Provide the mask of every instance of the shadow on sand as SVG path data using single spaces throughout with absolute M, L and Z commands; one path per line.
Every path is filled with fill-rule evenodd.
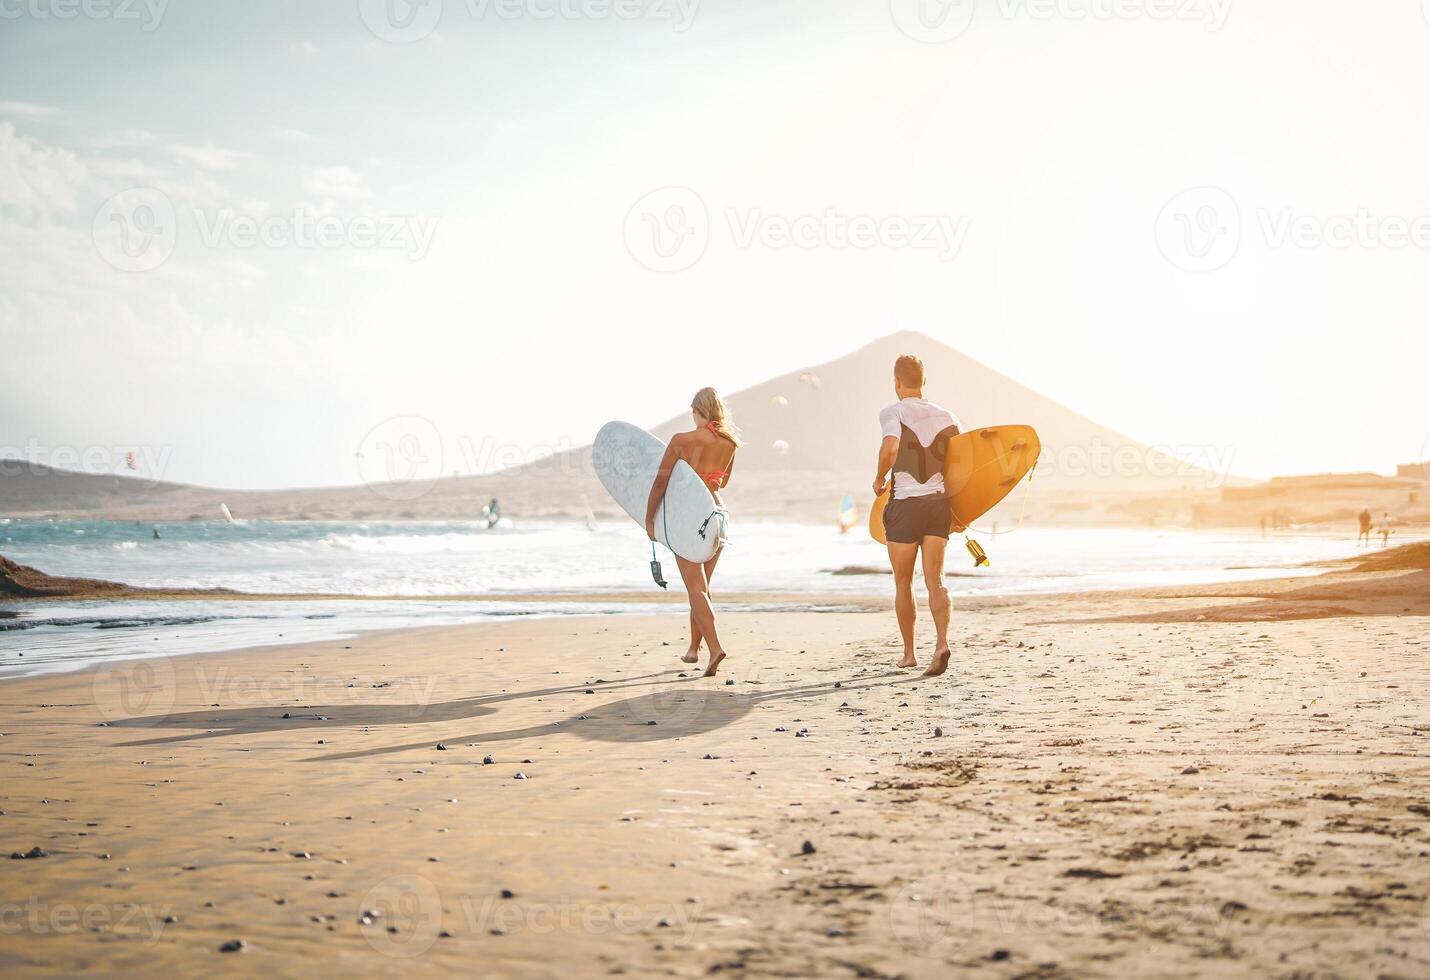
M 807 697 L 837 695 L 916 681 L 916 677 L 900 671 L 891 671 L 860 679 L 801 684 L 769 691 L 754 691 L 749 685 L 737 690 L 704 678 L 681 679 L 664 672 L 602 684 L 597 688 L 583 684 L 490 695 L 430 704 L 341 704 L 295 708 L 260 706 L 245 709 L 194 711 L 115 721 L 111 726 L 152 729 L 188 729 L 186 733 L 121 743 L 127 746 L 144 746 L 259 733 L 417 725 L 462 721 L 494 714 L 499 703 L 529 698 L 612 690 L 644 685 L 656 688 L 632 697 L 597 705 L 557 722 L 493 731 L 471 733 L 305 758 L 305 762 L 332 762 L 431 749 L 437 741 L 455 744 L 481 744 L 563 734 L 589 740 L 618 743 L 651 743 L 719 730 L 746 715 L 757 705 Z
M 120 743 L 125 746 L 145 746 L 201 739 L 272 732 L 440 723 L 486 716 L 496 712 L 496 705 L 516 700 L 581 693 L 586 690 L 619 690 L 670 677 L 664 671 L 616 681 L 574 684 L 478 696 L 442 702 L 384 703 L 344 703 L 324 705 L 283 706 L 257 705 L 233 709 L 209 709 L 144 716 L 111 721 L 110 727 L 152 730 L 184 729 L 187 733 Z

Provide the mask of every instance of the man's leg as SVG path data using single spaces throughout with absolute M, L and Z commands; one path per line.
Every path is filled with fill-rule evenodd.
M 948 591 L 943 582 L 943 573 L 947 539 L 940 537 L 924 537 L 922 544 L 922 557 L 925 582 L 928 591 L 930 608 L 936 631 L 936 647 L 932 663 L 922 676 L 939 676 L 946 670 L 951 654 L 947 638 L 950 615 L 950 603 Z
M 914 629 L 916 609 L 912 585 L 914 570 L 919 548 L 918 543 L 903 543 L 889 542 L 887 546 L 893 572 L 896 592 L 895 608 L 904 648 L 903 658 L 897 666 L 907 668 L 918 666 L 914 651 Z

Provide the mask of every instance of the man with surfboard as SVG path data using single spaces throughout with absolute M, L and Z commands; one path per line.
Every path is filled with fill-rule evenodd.
M 948 444 L 961 430 L 955 415 L 924 398 L 925 371 L 922 360 L 913 355 L 902 355 L 894 364 L 894 387 L 898 402 L 880 411 L 881 442 L 873 487 L 876 498 L 887 492 L 892 474 L 892 497 L 883 512 L 883 527 L 896 586 L 895 608 L 904 647 L 900 668 L 918 667 L 914 651 L 916 605 L 912 590 L 915 565 L 922 553 L 923 570 L 936 632 L 934 659 L 922 676 L 929 677 L 944 674 L 951 656 L 947 638 L 950 613 L 949 593 L 943 583 L 944 558 L 951 525 L 951 502 L 945 478 L 949 459 Z

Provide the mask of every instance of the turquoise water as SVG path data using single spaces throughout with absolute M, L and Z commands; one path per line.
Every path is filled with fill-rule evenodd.
M 362 630 L 481 621 L 501 617 L 654 611 L 671 607 L 602 604 L 587 597 L 600 592 L 656 592 L 648 572 L 649 544 L 632 522 L 507 522 L 488 530 L 483 522 L 193 522 L 156 524 L 0 520 L 0 554 L 52 574 L 110 579 L 148 587 L 223 587 L 247 592 L 425 597 L 481 596 L 508 602 L 473 602 L 450 598 L 410 601 L 9 603 L 15 618 L 0 618 L 0 676 L 79 667 L 97 660 L 192 652 L 351 635 Z M 1307 572 L 1293 565 L 1352 554 L 1355 542 L 1316 537 L 1269 537 L 1147 529 L 1027 529 L 982 540 L 994 564 L 976 571 L 959 543 L 950 547 L 948 567 L 952 592 L 965 595 L 1113 588 L 1218 581 Z M 715 580 L 717 602 L 721 592 L 887 595 L 891 589 L 883 549 L 859 530 L 841 536 L 836 528 L 782 523 L 736 523 Z M 534 592 L 555 597 L 544 601 L 513 601 Z M 670 556 L 664 553 L 668 580 L 676 575 Z M 876 574 L 834 574 L 869 568 Z

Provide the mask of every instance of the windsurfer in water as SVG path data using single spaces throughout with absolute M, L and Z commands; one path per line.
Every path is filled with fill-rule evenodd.
M 947 639 L 950 610 L 949 594 L 943 583 L 944 558 L 952 521 L 951 502 L 945 479 L 949 440 L 960 432 L 958 420 L 951 413 L 923 397 L 925 374 L 923 362 L 912 354 L 899 357 L 894 365 L 894 389 L 899 401 L 880 412 L 881 442 L 873 488 L 877 498 L 889 489 L 892 494 L 883 515 L 888 551 L 896 586 L 895 609 L 905 651 L 898 667 L 911 668 L 918 666 L 914 651 L 916 605 L 913 593 L 914 566 L 922 551 L 924 576 L 936 632 L 936 646 L 933 660 L 923 676 L 939 676 L 946 670 L 951 654 Z
M 676 462 L 683 460 L 699 474 L 713 494 L 717 505 L 723 509 L 720 490 L 727 486 L 732 472 L 735 453 L 742 444 L 725 405 L 715 389 L 706 387 L 697 392 L 690 406 L 694 430 L 674 435 L 666 451 L 650 493 L 645 523 L 650 540 L 656 541 L 655 517 L 664 498 Z M 688 649 L 681 659 L 687 663 L 698 663 L 702 640 L 709 648 L 710 654 L 705 676 L 714 676 L 726 655 L 718 636 L 710 591 L 710 583 L 722 549 L 718 549 L 712 557 L 703 563 L 689 561 L 676 555 L 676 562 L 689 597 L 691 635 Z

